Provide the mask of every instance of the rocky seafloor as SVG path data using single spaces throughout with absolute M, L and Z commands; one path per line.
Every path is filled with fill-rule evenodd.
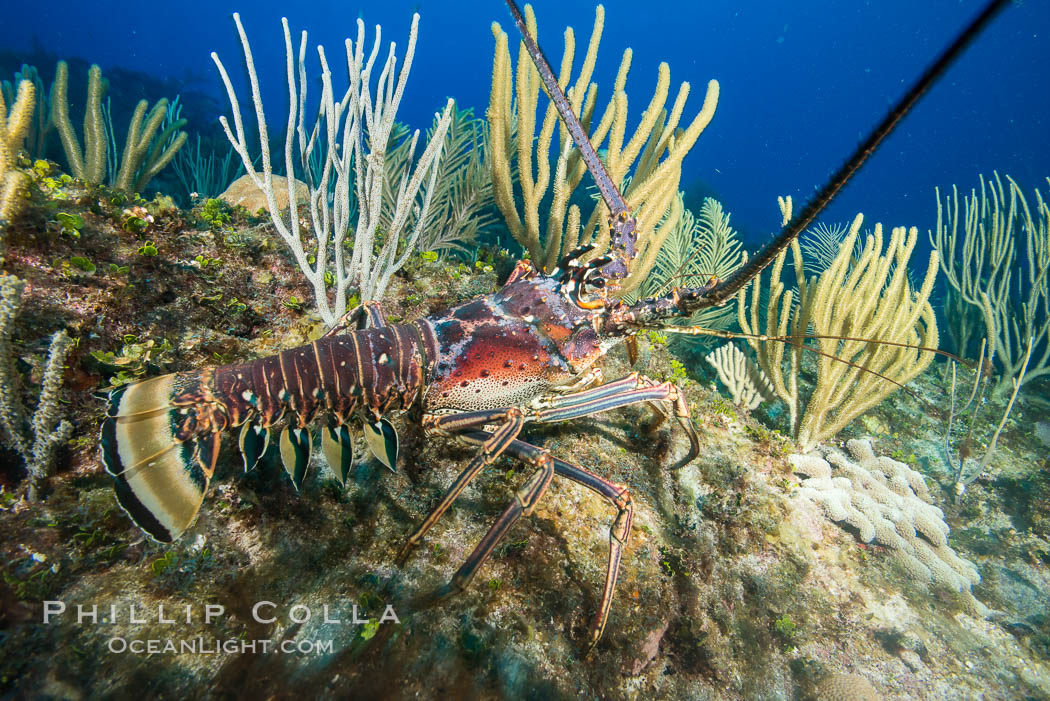
M 96 394 L 114 381 L 262 356 L 306 341 L 323 330 L 309 312 L 310 292 L 266 220 L 223 208 L 180 210 L 162 199 L 137 203 L 49 175 L 35 172 L 34 202 L 8 231 L 3 269 L 27 281 L 25 304 L 13 334 L 30 405 L 51 332 L 64 327 L 78 341 L 67 362 L 65 411 L 76 427 L 42 503 L 27 502 L 20 457 L 1 452 L 0 695 L 13 698 L 418 698 L 948 699 L 1050 698 L 1050 544 L 1048 450 L 1035 423 L 1050 412 L 1037 387 L 1023 394 L 1004 430 L 992 465 L 961 499 L 952 500 L 941 447 L 947 401 L 939 362 L 916 384 L 915 396 L 899 392 L 839 437 L 870 436 L 876 452 L 905 460 L 923 474 L 951 529 L 950 545 L 982 575 L 972 592 L 992 613 L 980 616 L 959 592 L 914 580 L 877 544 L 863 544 L 800 495 L 780 410 L 770 404 L 747 416 L 719 394 L 694 348 L 681 351 L 685 371 L 665 345 L 647 340 L 636 369 L 656 379 L 682 381 L 702 441 L 700 458 L 674 470 L 688 443 L 672 423 L 655 428 L 651 410 L 633 407 L 574 422 L 527 429 L 527 437 L 561 457 L 630 487 L 636 514 L 607 631 L 592 655 L 585 655 L 588 629 L 600 598 L 613 508 L 589 492 L 557 478 L 535 512 L 515 526 L 466 592 L 438 601 L 432 596 L 452 575 L 529 474 L 521 465 L 503 458 L 479 476 L 403 567 L 393 565 L 396 552 L 470 458 L 473 450 L 445 438 L 425 438 L 408 416 L 397 420 L 402 449 L 397 474 L 364 460 L 342 490 L 318 456 L 300 494 L 272 457 L 246 476 L 231 435 L 199 519 L 181 541 L 168 547 L 148 540 L 120 510 L 95 452 L 103 404 Z M 474 264 L 418 258 L 399 276 L 383 304 L 393 319 L 411 319 L 494 289 L 513 262 L 495 252 Z M 632 370 L 619 349 L 609 355 L 604 376 L 616 379 Z M 43 624 L 44 601 L 64 601 L 66 611 Z M 197 641 L 197 653 L 163 651 L 168 642 Z M 98 605 L 98 621 L 77 620 L 76 606 Z M 400 622 L 377 622 L 389 605 Z

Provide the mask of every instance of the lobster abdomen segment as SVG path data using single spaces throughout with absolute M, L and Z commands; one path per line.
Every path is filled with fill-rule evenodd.
M 388 411 L 405 408 L 411 404 L 423 382 L 423 356 L 407 326 L 392 326 L 362 330 L 326 338 L 248 363 L 221 367 L 215 370 L 216 394 L 224 398 L 232 427 L 256 418 L 263 427 L 270 427 L 291 413 L 290 420 L 300 427 L 308 425 L 321 413 L 331 414 L 341 423 L 347 423 L 358 410 L 377 417 Z
M 101 434 L 102 463 L 114 478 L 119 503 L 139 526 L 157 540 L 171 543 L 195 521 L 213 473 L 223 431 L 243 426 L 239 442 L 247 468 L 253 466 L 270 442 L 267 430 L 283 423 L 280 455 L 296 487 L 300 485 L 309 463 L 311 444 L 308 427 L 318 416 L 327 415 L 322 444 L 337 477 L 344 481 L 352 456 L 351 431 L 340 430 L 356 418 L 362 419 L 373 452 L 390 468 L 396 458 L 396 435 L 382 414 L 407 407 L 419 396 L 428 360 L 419 329 L 409 326 L 388 326 L 329 337 L 255 361 L 157 377 L 117 389 L 111 395 Z

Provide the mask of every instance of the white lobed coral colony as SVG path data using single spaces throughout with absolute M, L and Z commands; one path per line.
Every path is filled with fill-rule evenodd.
M 943 585 L 956 591 L 969 593 L 970 587 L 981 580 L 975 564 L 958 556 L 947 542 L 948 528 L 941 510 L 929 502 L 930 497 L 923 476 L 902 463 L 887 457 L 876 456 L 869 440 L 848 441 L 847 447 L 855 462 L 835 451 L 826 451 L 825 457 L 810 455 L 793 455 L 788 458 L 796 472 L 809 477 L 802 481 L 798 494 L 818 504 L 830 520 L 854 527 L 864 543 L 875 541 L 891 550 L 907 571 L 920 580 Z

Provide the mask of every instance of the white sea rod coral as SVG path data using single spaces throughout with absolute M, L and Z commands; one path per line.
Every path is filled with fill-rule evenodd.
M 792 455 L 789 459 L 797 472 L 808 476 L 801 484 L 798 495 L 819 504 L 827 517 L 838 524 L 852 526 L 865 544 L 874 541 L 887 547 L 908 572 L 921 581 L 939 584 L 968 594 L 971 586 L 981 581 L 975 565 L 957 555 L 947 542 L 949 530 L 941 510 L 929 502 L 930 497 L 923 477 L 903 463 L 887 457 L 876 456 L 869 440 L 849 440 L 847 447 L 856 463 L 837 451 L 827 451 L 824 458 L 812 455 Z
M 753 412 L 763 401 L 774 397 L 773 388 L 769 379 L 762 370 L 732 343 L 727 343 L 706 356 L 705 360 L 716 369 L 719 378 L 729 390 L 734 404 Z

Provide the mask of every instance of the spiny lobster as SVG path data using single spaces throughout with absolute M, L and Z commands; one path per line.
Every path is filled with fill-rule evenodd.
M 326 460 L 342 482 L 352 467 L 358 422 L 371 453 L 391 470 L 397 462 L 398 436 L 388 416 L 419 406 L 426 433 L 454 437 L 480 448 L 440 502 L 406 542 L 397 559 L 403 561 L 482 469 L 504 454 L 528 464 L 534 471 L 448 584 L 446 594 L 463 589 L 515 522 L 533 510 L 555 475 L 574 481 L 607 500 L 618 512 L 610 530 L 606 579 L 589 641 L 592 648 L 603 634 L 611 606 L 621 553 L 631 529 L 633 506 L 628 489 L 518 438 L 526 424 L 564 421 L 642 402 L 649 403 L 663 418 L 673 414 L 690 439 L 689 462 L 699 454 L 699 441 L 681 391 L 672 382 L 659 383 L 636 373 L 605 384 L 598 363 L 611 348 L 647 328 L 661 328 L 668 320 L 726 302 L 776 257 L 824 208 L 926 90 L 1006 2 L 992 1 L 919 79 L 819 193 L 764 249 L 728 278 L 628 305 L 613 296 L 635 257 L 635 221 L 587 137 L 513 0 L 506 1 L 548 92 L 609 207 L 610 252 L 582 263 L 589 245 L 573 250 L 547 275 L 522 260 L 499 291 L 408 324 L 388 324 L 378 303 L 363 303 L 315 342 L 250 362 L 154 377 L 112 392 L 101 431 L 101 460 L 115 481 L 117 499 L 134 521 L 154 539 L 175 541 L 195 520 L 214 472 L 222 434 L 237 427 L 245 469 L 252 470 L 270 445 L 271 429 L 279 429 L 279 456 L 298 490 L 311 460 L 311 424 L 320 419 L 320 441 Z

